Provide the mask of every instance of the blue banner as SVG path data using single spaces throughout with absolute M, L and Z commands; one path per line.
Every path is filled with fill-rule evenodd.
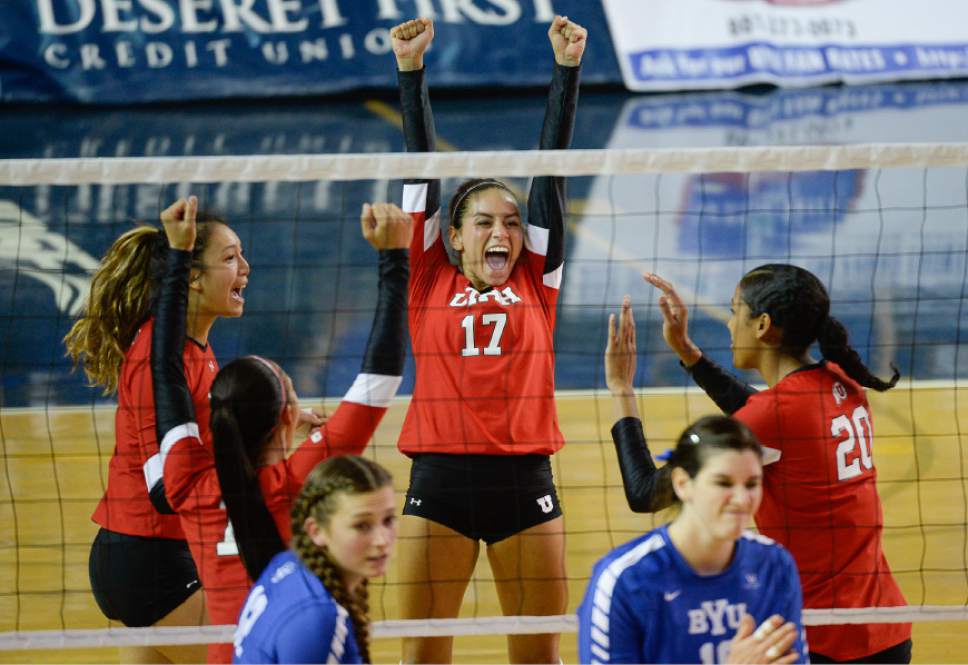
M 621 83 L 621 78 L 600 3 L 575 0 L 222 0 L 7 0 L 0 4 L 0 99 L 7 102 L 61 100 L 105 104 L 223 98 L 314 95 L 395 86 L 395 69 L 388 29 L 418 14 L 436 19 L 437 39 L 427 59 L 431 85 L 468 87 L 545 85 L 552 56 L 546 33 L 554 13 L 566 14 L 589 29 L 589 47 L 584 60 L 584 81 L 591 83 Z

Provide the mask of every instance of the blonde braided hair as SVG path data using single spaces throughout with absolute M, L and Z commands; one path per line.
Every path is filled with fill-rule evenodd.
M 372 492 L 392 484 L 392 477 L 384 468 L 374 462 L 358 456 L 337 456 L 321 462 L 308 476 L 292 507 L 292 546 L 305 566 L 317 576 L 336 602 L 347 610 L 353 623 L 355 637 L 363 662 L 370 663 L 369 642 L 369 616 L 368 585 L 365 579 L 352 593 L 344 584 L 341 569 L 328 554 L 327 550 L 316 545 L 305 531 L 305 521 L 312 516 L 320 526 L 326 526 L 335 510 L 340 493 L 356 494 Z
M 92 278 L 91 289 L 82 314 L 63 339 L 67 352 L 75 367 L 82 366 L 90 385 L 103 387 L 105 395 L 116 392 L 122 361 L 139 328 L 150 316 L 156 294 L 165 270 L 168 242 L 163 229 L 143 224 L 122 234 L 110 247 Z M 216 223 L 225 224 L 222 220 L 207 213 L 199 213 L 199 224 L 193 254 L 193 267 L 201 270 L 200 257 L 207 245 L 211 227 Z

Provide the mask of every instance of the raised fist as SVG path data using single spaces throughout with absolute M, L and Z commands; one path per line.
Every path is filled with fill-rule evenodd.
M 587 29 L 571 21 L 565 16 L 555 16 L 549 29 L 548 35 L 554 51 L 555 60 L 559 65 L 575 67 L 580 64 L 586 43 L 587 35 Z
M 392 203 L 364 203 L 361 212 L 361 227 L 364 238 L 375 248 L 379 250 L 398 249 L 405 249 L 409 247 L 411 242 L 413 221 L 411 216 Z
M 393 51 L 400 71 L 420 70 L 423 66 L 423 55 L 430 45 L 434 36 L 434 29 L 432 20 L 428 18 L 418 18 L 397 25 L 390 30 Z
M 160 219 L 162 223 L 171 248 L 182 250 L 192 250 L 195 242 L 196 234 L 196 219 L 198 203 L 197 197 L 191 195 L 186 201 L 183 197 L 161 212 Z

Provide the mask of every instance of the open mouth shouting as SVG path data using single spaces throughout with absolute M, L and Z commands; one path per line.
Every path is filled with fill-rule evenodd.
M 497 246 L 486 249 L 484 257 L 486 264 L 491 271 L 498 272 L 504 271 L 508 266 L 510 255 L 510 248 L 502 246 Z

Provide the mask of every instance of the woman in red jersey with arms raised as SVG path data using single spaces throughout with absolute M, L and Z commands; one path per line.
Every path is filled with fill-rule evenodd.
M 805 609 L 906 606 L 882 549 L 883 513 L 876 487 L 876 471 L 873 461 L 873 420 L 863 387 L 881 391 L 893 388 L 899 377 L 897 370 L 887 383 L 871 374 L 849 342 L 846 328 L 829 314 L 830 300 L 824 285 L 808 270 L 788 264 L 767 264 L 747 272 L 734 290 L 729 327 L 734 366 L 757 371 L 769 388 L 758 392 L 714 364 L 688 337 L 688 310 L 671 284 L 656 275 L 647 273 L 644 279 L 664 293 L 658 301 L 664 318 L 663 336 L 693 378 L 722 410 L 748 425 L 764 446 L 764 496 L 754 519 L 760 532 L 786 546 L 793 555 L 801 576 Z M 911 625 L 903 623 L 808 626 L 807 631 L 811 662 L 908 663 L 911 658 Z M 665 472 L 656 473 L 648 456 L 634 404 L 627 404 L 626 417 L 612 428 L 630 504 L 641 509 L 661 509 Z M 822 357 L 818 363 L 808 351 L 816 341 Z
M 401 617 L 407 619 L 456 617 L 484 540 L 503 612 L 507 615 L 557 615 L 567 606 L 563 524 L 548 457 L 564 445 L 555 410 L 553 333 L 563 260 L 565 201 L 563 177 L 536 177 L 528 199 L 526 226 L 517 196 L 500 180 L 481 179 L 464 182 L 451 197 L 444 239 L 439 218 L 440 189 L 438 181 L 415 181 L 404 184 L 404 207 L 417 220 L 411 250 L 410 329 L 416 368 L 416 385 L 398 444 L 413 461 L 400 538 Z M 424 17 L 396 26 L 391 32 L 397 64 L 407 151 L 434 151 L 435 136 L 422 59 L 434 36 L 433 23 Z M 566 149 L 571 142 L 578 96 L 579 69 L 587 31 L 563 17 L 556 17 L 548 30 L 555 61 L 540 144 L 541 149 Z M 509 662 L 558 662 L 558 635 L 509 635 Z M 403 662 L 449 662 L 452 654 L 452 637 L 403 639 Z M 450 264 L 445 242 L 457 253 L 457 265 Z
M 400 383 L 404 357 L 404 319 L 408 273 L 407 248 L 411 241 L 412 219 L 392 204 L 365 205 L 361 219 L 364 237 L 378 250 L 380 279 L 376 310 L 360 373 L 330 418 L 293 451 L 292 445 L 300 411 L 291 380 L 275 362 L 256 356 L 241 357 L 220 370 L 211 387 L 211 448 L 202 444 L 178 351 L 186 329 L 186 305 L 194 227 L 194 203 L 192 199 L 182 215 L 165 221 L 171 244 L 166 275 L 160 292 L 152 367 L 155 382 L 157 419 L 162 436 L 161 455 L 167 499 L 180 519 L 204 587 L 211 622 L 218 625 L 235 623 L 252 583 L 275 555 L 286 548 L 290 538 L 289 509 L 307 475 L 320 460 L 338 454 L 357 454 L 365 448 Z M 211 645 L 208 662 L 231 662 L 232 644 Z
M 155 321 L 153 314 L 169 247 L 163 230 L 144 225 L 127 232 L 114 242 L 95 273 L 83 316 L 64 337 L 69 356 L 82 365 L 90 382 L 118 395 L 115 429 L 116 445 L 109 465 L 108 486 L 92 518 L 101 527 L 92 546 L 89 565 L 91 586 L 98 604 L 106 616 L 132 627 L 156 625 L 198 625 L 204 622 L 205 608 L 198 577 L 180 525 L 164 498 L 150 363 Z M 227 224 L 212 216 L 203 216 L 190 252 L 187 336 L 179 350 L 187 380 L 187 391 L 198 415 L 199 436 L 208 442 L 208 394 L 218 367 L 207 337 L 217 317 L 240 317 L 250 270 L 237 235 Z M 121 662 L 163 662 L 167 660 L 198 662 L 204 653 L 197 647 L 122 647 Z M 182 200 L 161 214 L 174 215 L 187 204 Z

